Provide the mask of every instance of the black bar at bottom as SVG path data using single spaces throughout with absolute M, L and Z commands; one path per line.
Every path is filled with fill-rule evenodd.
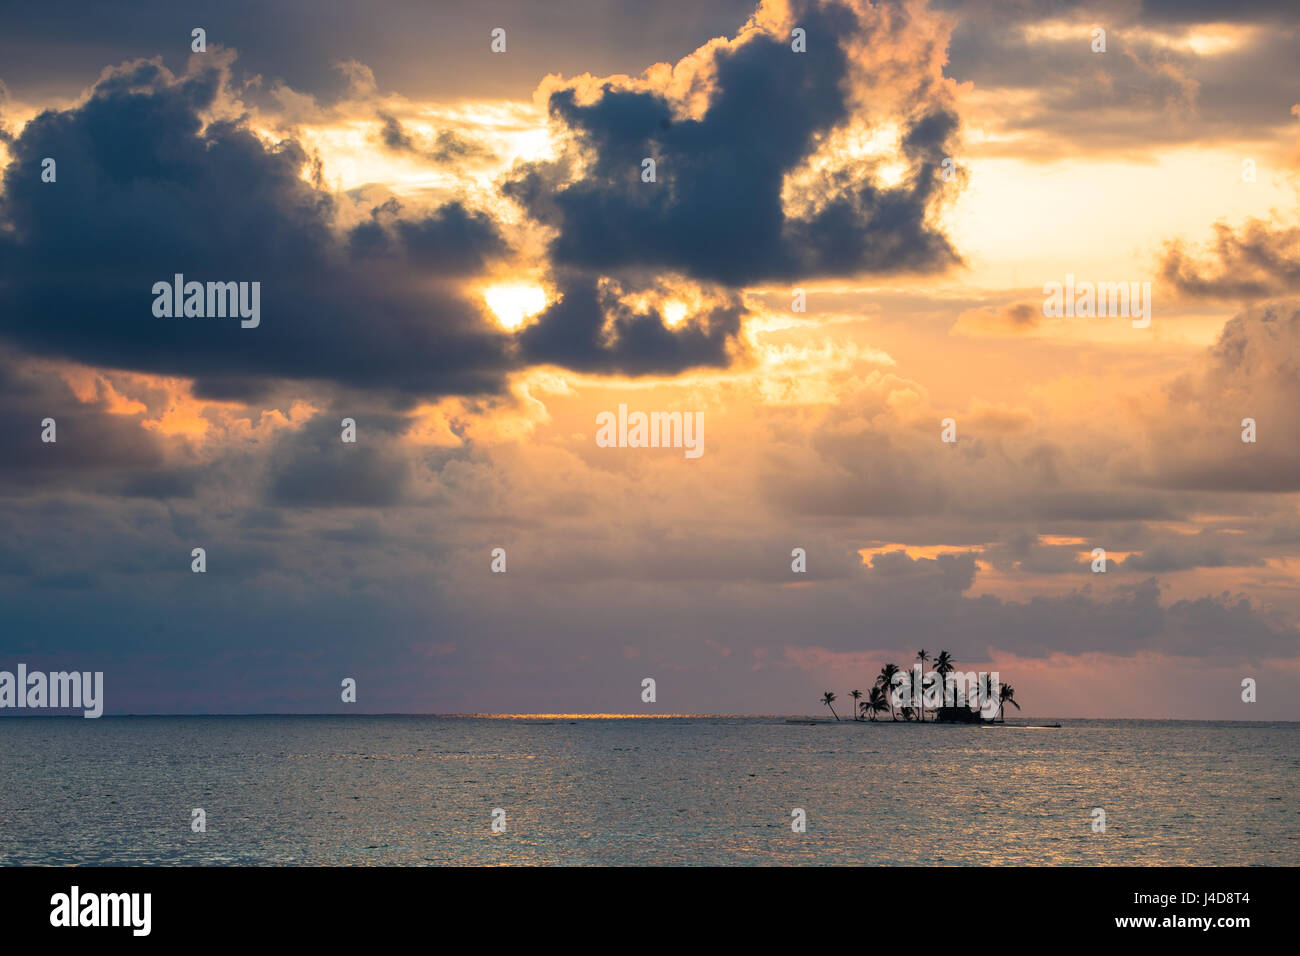
M 585 939 L 611 946 L 679 945 L 715 935 L 732 946 L 749 936 L 776 945 L 772 934 L 784 928 L 829 949 L 828 939 L 888 938 L 940 952 L 976 944 L 983 933 L 991 944 L 1101 938 L 1235 944 L 1261 929 L 1283 932 L 1289 922 L 1279 915 L 1295 871 L 1273 868 L 760 868 L 746 869 L 696 868 L 154 868 L 0 868 L 0 919 L 6 942 L 35 937 L 56 941 L 120 940 L 124 944 L 254 942 L 337 945 L 350 940 L 373 943 L 397 934 L 460 949 L 471 943 L 499 945 L 503 935 L 572 944 Z M 86 922 L 118 922 L 118 926 L 72 926 Z M 146 936 L 144 895 L 149 894 Z

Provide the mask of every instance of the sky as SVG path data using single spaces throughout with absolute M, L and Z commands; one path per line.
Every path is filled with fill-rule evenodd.
M 0 668 L 103 671 L 106 713 L 816 713 L 823 690 L 867 689 L 883 665 L 946 649 L 964 670 L 996 670 L 1029 716 L 1300 720 L 1300 376 L 1300 14 L 1277 3 L 781 0 L 416 3 L 314 1 L 275 4 L 65 3 L 5 10 L 0 58 Z M 259 283 L 259 319 L 159 314 L 155 284 L 187 281 Z M 606 447 L 598 422 L 623 406 L 702 422 L 700 455 L 678 447 Z M 1149 288 L 1149 310 L 1054 315 L 1050 284 Z

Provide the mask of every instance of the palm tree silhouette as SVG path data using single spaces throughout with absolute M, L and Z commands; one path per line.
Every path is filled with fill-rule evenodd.
M 870 711 L 872 715 L 870 719 L 874 721 L 877 713 L 885 711 L 887 709 L 892 710 L 884 690 L 878 685 L 871 689 L 868 699 L 863 706 Z
M 993 675 L 986 671 L 983 676 L 983 682 L 981 688 L 980 699 L 978 708 L 983 716 L 984 707 L 989 701 L 998 699 L 998 694 L 995 689 Z
M 899 672 L 898 666 L 893 663 L 887 663 L 882 669 L 877 679 L 877 684 L 885 693 L 891 715 L 891 720 L 897 720 L 894 710 L 892 687 L 894 678 Z
M 855 689 L 850 692 L 851 697 L 855 702 L 854 713 L 855 711 L 854 720 L 860 719 L 858 715 L 861 709 L 861 705 L 860 702 L 863 695 L 862 691 Z
M 934 670 L 940 677 L 941 686 L 943 690 L 943 697 L 941 701 L 941 707 L 947 705 L 946 695 L 947 691 L 947 675 L 955 669 L 951 656 L 948 651 L 943 649 L 935 660 Z M 954 693 L 954 707 L 956 702 Z
M 833 708 L 833 702 L 837 699 L 835 694 L 829 691 L 824 692 L 824 693 L 822 702 L 830 709 L 837 722 L 839 721 L 838 715 Z
M 1008 684 L 1002 684 L 999 689 L 999 718 L 1005 723 L 1003 712 L 1006 703 L 1010 703 L 1019 710 L 1021 709 L 1019 704 L 1014 699 L 1014 688 Z
M 931 659 L 924 648 L 918 652 L 916 659 L 921 663 L 922 671 L 919 681 L 914 681 L 919 687 L 912 687 L 914 698 L 919 696 L 920 716 L 921 722 L 924 722 L 924 667 Z

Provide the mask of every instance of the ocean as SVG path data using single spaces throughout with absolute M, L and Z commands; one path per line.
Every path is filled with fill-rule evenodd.
M 1060 729 L 872 723 L 788 723 L 785 717 L 590 718 L 586 717 L 252 716 L 200 717 L 7 718 L 0 720 L 0 864 L 538 865 L 1061 864 L 1100 865 L 1296 865 L 1300 860 L 1300 724 L 1066 719 Z M 191 830 L 194 809 L 204 810 L 206 832 Z M 803 810 L 805 832 L 792 830 L 796 810 Z

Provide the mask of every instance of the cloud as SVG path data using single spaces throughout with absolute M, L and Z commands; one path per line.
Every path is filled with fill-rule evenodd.
M 1250 308 L 1228 321 L 1218 340 L 1195 369 L 1167 383 L 1162 402 L 1135 409 L 1145 421 L 1150 443 L 1144 482 L 1170 488 L 1219 491 L 1291 493 L 1300 490 L 1300 422 L 1294 412 L 1300 405 L 1300 381 L 1294 367 L 1300 350 L 1300 301 L 1293 299 Z M 1256 442 L 1242 441 L 1245 418 L 1256 422 Z
M 6 450 L 0 458 L 0 488 L 10 493 L 63 488 L 101 489 L 131 495 L 151 485 L 159 497 L 192 494 L 194 477 L 191 471 L 172 469 L 166 461 L 165 444 L 155 434 L 140 428 L 141 414 L 121 414 L 112 412 L 112 403 L 102 387 L 87 401 L 80 400 L 66 382 L 47 368 L 32 368 L 11 354 L 0 354 L 0 446 Z M 42 438 L 44 419 L 54 418 L 56 442 L 44 442 Z
M 1038 329 L 1043 319 L 1041 301 L 1033 302 L 1018 302 L 1000 306 L 989 306 L 968 310 L 961 313 L 951 329 L 951 334 L 978 337 L 993 337 L 1023 335 L 1032 333 Z
M 1250 219 L 1239 230 L 1222 223 L 1214 225 L 1216 237 L 1210 249 L 1201 255 L 1190 252 L 1181 240 L 1173 240 L 1166 245 L 1161 264 L 1161 278 L 1186 296 L 1222 300 L 1253 300 L 1300 292 L 1300 228 L 1276 226 L 1257 219 Z
M 510 374 L 532 359 L 488 314 L 471 282 L 518 263 L 496 219 L 458 199 L 417 212 L 390 198 L 344 227 L 338 198 L 323 188 L 319 163 L 292 139 L 268 145 L 241 119 L 211 119 L 239 108 L 227 57 L 193 61 L 190 72 L 176 77 L 155 61 L 139 61 L 106 71 L 85 101 L 72 109 L 41 113 L 17 136 L 0 201 L 0 336 L 30 353 L 109 367 L 192 378 L 199 397 L 253 401 L 268 393 L 276 380 L 322 381 L 409 398 L 501 393 Z M 656 314 L 613 320 L 614 341 L 595 348 L 589 336 L 569 346 L 546 342 L 545 329 L 530 336 L 549 362 L 573 361 L 587 370 L 661 372 L 726 362 L 724 341 L 739 329 L 736 311 L 695 318 L 680 329 L 669 329 Z M 262 319 L 257 329 L 241 329 L 236 321 L 152 316 L 153 286 L 180 273 L 189 281 L 260 282 Z M 41 183 L 38 162 L 47 155 L 59 162 L 57 182 Z M 552 323 L 570 315 L 585 290 L 572 285 L 572 301 L 551 314 Z
M 342 94 L 339 60 L 383 65 L 378 71 L 383 85 L 411 98 L 526 98 L 546 71 L 598 69 L 615 72 L 679 54 L 684 40 L 701 42 L 733 28 L 752 12 L 755 0 L 718 0 L 704 5 L 692 0 L 657 0 L 649 10 L 641 0 L 606 0 L 598 8 L 585 4 L 533 8 L 511 0 L 489 0 L 473 5 L 414 6 L 405 0 L 371 0 L 363 8 L 342 0 L 288 0 L 275 13 L 236 3 L 203 11 L 210 46 L 219 41 L 239 48 L 249 75 L 282 79 L 320 99 L 329 99 Z M 188 26 L 178 35 L 173 0 L 141 0 L 130 8 L 107 11 L 92 0 L 65 0 L 56 19 L 20 7 L 8 11 L 0 38 L 0 61 L 11 84 L 59 89 L 60 95 L 74 95 L 85 85 L 88 51 L 109 63 L 170 50 L 182 59 L 189 50 Z M 500 23 L 509 27 L 509 53 L 495 56 L 489 49 L 491 28 Z
M 410 482 L 411 464 L 407 457 L 388 442 L 343 443 L 333 421 L 322 420 L 311 422 L 303 430 L 281 438 L 269 464 L 269 503 L 297 507 L 379 507 L 395 505 L 401 501 Z
M 529 362 L 556 364 L 582 371 L 613 372 L 636 376 L 666 371 L 679 372 L 702 366 L 728 366 L 734 342 L 746 311 L 737 294 L 726 295 L 713 309 L 690 316 L 680 327 L 669 329 L 659 309 L 635 310 L 617 301 L 617 284 L 600 283 L 580 274 L 566 274 L 559 282 L 559 299 L 518 335 L 518 344 Z
M 750 26 L 733 41 L 716 41 L 668 71 L 650 71 L 642 82 L 626 78 L 555 80 L 543 88 L 552 122 L 571 143 L 573 155 L 556 161 L 524 164 L 502 188 L 536 219 L 557 231 L 549 252 L 556 266 L 612 274 L 630 270 L 669 270 L 704 281 L 736 286 L 761 280 L 882 273 L 940 271 L 959 262 L 956 251 L 931 219 L 943 194 L 938 164 L 953 151 L 959 122 L 943 91 L 917 66 L 907 96 L 875 103 L 876 115 L 862 116 L 851 84 L 863 66 L 851 57 L 880 39 L 878 72 L 906 74 L 909 68 L 897 60 L 922 44 L 921 29 L 896 10 L 893 21 L 864 4 L 797 3 L 788 18 L 808 32 L 808 53 L 793 53 L 788 32 Z M 901 181 L 888 185 L 875 161 L 818 150 L 833 134 L 855 124 L 883 123 L 890 112 L 899 125 L 897 152 L 889 154 L 905 166 Z M 798 203 L 782 194 L 791 175 L 804 176 L 806 201 Z M 656 162 L 656 182 L 642 181 L 642 162 L 648 157 Z M 762 23 L 775 14 L 765 7 L 755 17 Z
M 450 130 L 445 129 L 438 132 L 429 145 L 421 145 L 407 132 L 399 120 L 390 114 L 379 112 L 379 118 L 383 124 L 380 135 L 381 140 L 386 147 L 395 152 L 412 154 L 434 164 L 448 164 L 471 158 L 492 158 L 490 150 Z
M 394 198 L 370 210 L 369 221 L 353 227 L 347 234 L 347 247 L 352 258 L 363 261 L 386 259 L 400 270 L 402 266 L 409 266 L 411 274 L 431 278 L 449 279 L 457 276 L 482 274 L 493 260 L 505 256 L 507 248 L 494 220 L 484 212 L 468 210 L 459 202 L 450 202 L 419 218 L 402 218 L 403 205 Z
M 489 220 L 451 204 L 421 218 L 399 218 L 382 261 L 357 262 L 333 227 L 334 199 L 298 175 L 311 158 L 292 140 L 269 147 L 239 123 L 201 121 L 229 77 L 222 67 L 200 68 L 176 78 L 155 62 L 140 61 L 105 73 L 88 100 L 73 110 L 44 112 L 25 127 L 13 147 L 14 160 L 5 173 L 2 214 L 11 230 L 0 235 L 0 335 L 34 353 L 68 357 L 98 365 L 188 376 L 222 382 L 215 391 L 229 391 L 231 382 L 270 378 L 325 379 L 355 386 L 429 395 L 498 390 L 511 366 L 506 340 L 450 276 L 505 254 L 504 241 Z M 260 281 L 262 322 L 254 331 L 223 320 L 154 318 L 151 288 L 176 273 L 201 281 Z M 58 182 L 44 184 L 34 172 L 43 156 L 57 158 Z
M 1117 564 L 1118 568 L 1148 573 L 1165 573 L 1196 568 L 1215 568 L 1260 565 L 1264 562 L 1258 557 L 1230 551 L 1221 545 L 1210 544 L 1197 547 L 1173 547 L 1163 546 L 1150 549 L 1142 553 L 1129 555 Z
M 1178 23 L 1226 23 L 1272 21 L 1287 19 L 1284 7 L 1268 0 L 1242 0 L 1229 4 L 1220 3 L 1215 0 L 1142 0 L 1139 15 L 1141 19 Z
M 1081 150 L 1091 154 L 1114 152 L 1138 155 L 1176 145 L 1194 145 L 1255 139 L 1280 126 L 1300 73 L 1293 53 L 1297 38 L 1295 22 L 1277 4 L 1133 4 L 1125 0 L 1067 3 L 1048 2 L 992 3 L 985 0 L 940 0 L 936 5 L 954 17 L 949 75 L 974 87 L 962 99 L 968 125 L 986 135 L 972 137 L 971 153 L 1040 160 L 1077 159 Z M 1107 30 L 1107 52 L 1092 52 L 1092 29 Z

